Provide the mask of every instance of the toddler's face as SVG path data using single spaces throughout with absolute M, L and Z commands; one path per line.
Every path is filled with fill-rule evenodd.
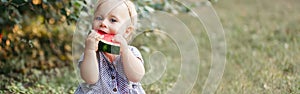
M 95 14 L 94 13 L 93 29 L 95 30 L 99 30 L 106 33 L 111 34 L 119 34 L 124 35 L 124 34 L 126 30 L 130 24 L 130 17 L 129 15 L 127 6 L 123 3 L 116 6 L 115 2 L 114 4 L 109 2 L 105 2 L 97 8 Z

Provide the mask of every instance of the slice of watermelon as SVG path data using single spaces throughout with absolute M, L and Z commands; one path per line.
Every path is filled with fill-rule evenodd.
M 98 44 L 98 50 L 100 51 L 107 52 L 113 54 L 119 54 L 120 52 L 120 44 L 112 41 L 113 37 L 114 39 L 114 34 L 108 34 L 100 30 L 97 30 L 98 34 L 103 35 L 104 35 L 104 38 L 101 39 Z

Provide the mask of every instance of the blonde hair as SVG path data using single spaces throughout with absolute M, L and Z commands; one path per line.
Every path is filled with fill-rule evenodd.
M 115 6 L 111 6 L 113 7 L 112 9 L 124 3 L 128 9 L 128 13 L 130 17 L 130 25 L 132 26 L 133 30 L 132 30 L 130 35 L 126 38 L 128 42 L 130 40 L 131 40 L 132 35 L 134 34 L 137 27 L 138 17 L 136 8 L 133 2 L 129 0 L 98 0 L 97 4 L 94 10 L 95 10 L 94 13 L 95 15 L 95 13 L 98 8 L 99 7 L 104 3 L 107 1 L 116 2 L 120 2 L 115 4 L 117 5 Z

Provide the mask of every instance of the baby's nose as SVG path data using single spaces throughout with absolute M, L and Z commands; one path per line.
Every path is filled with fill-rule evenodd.
M 106 28 L 107 26 L 106 21 L 104 20 L 100 23 L 100 27 L 102 27 Z

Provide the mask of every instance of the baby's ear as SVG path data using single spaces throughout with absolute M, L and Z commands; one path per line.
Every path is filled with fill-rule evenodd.
M 128 26 L 125 32 L 125 36 L 124 37 L 126 38 L 127 42 L 131 40 L 132 36 L 132 34 L 133 34 L 135 29 L 134 26 L 130 25 L 129 28 Z
M 126 30 L 126 32 L 125 30 L 126 35 L 130 35 L 134 30 L 134 28 L 131 24 Z

